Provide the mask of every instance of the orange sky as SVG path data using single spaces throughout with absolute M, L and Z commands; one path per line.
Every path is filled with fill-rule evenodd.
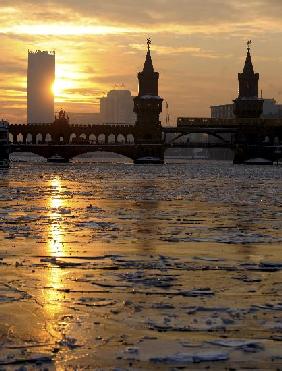
M 97 112 L 99 108 L 99 98 L 117 84 L 123 84 L 136 95 L 137 89 L 136 73 L 142 69 L 145 56 L 146 38 L 151 35 L 153 41 L 152 53 L 155 69 L 160 72 L 160 94 L 169 104 L 172 121 L 178 116 L 209 116 L 209 105 L 231 102 L 237 95 L 237 74 L 242 68 L 245 55 L 245 40 L 253 39 L 252 51 L 255 70 L 260 73 L 260 84 L 264 97 L 282 101 L 282 52 L 280 47 L 282 32 L 282 0 L 242 0 L 238 1 L 220 0 L 144 0 L 138 2 L 134 0 L 64 0 L 57 1 L 35 0 L 0 0 L 0 39 L 1 43 L 0 64 L 0 116 L 13 122 L 26 122 L 26 73 L 28 49 L 56 50 L 56 64 L 57 88 L 56 105 L 73 112 Z

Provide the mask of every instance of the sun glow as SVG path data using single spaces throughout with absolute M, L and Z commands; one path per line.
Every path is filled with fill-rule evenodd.
M 68 90 L 79 88 L 81 86 L 82 82 L 85 77 L 82 73 L 75 70 L 74 66 L 67 63 L 61 64 L 59 61 L 56 65 L 56 77 L 53 85 L 52 90 L 55 96 L 60 98 L 69 96 L 72 93 Z
M 60 97 L 65 94 L 68 89 L 72 89 L 74 86 L 73 82 L 71 81 L 60 78 L 56 79 L 52 87 L 52 90 L 54 94 L 56 97 Z
M 82 26 L 78 24 L 61 23 L 59 24 L 55 23 L 51 24 L 27 24 L 13 25 L 6 28 L 2 28 L 0 32 L 7 33 L 12 33 L 30 35 L 46 35 L 69 36 L 76 35 L 74 36 L 93 35 L 104 35 L 119 34 L 128 33 L 134 31 L 130 28 L 109 26 L 95 25 Z

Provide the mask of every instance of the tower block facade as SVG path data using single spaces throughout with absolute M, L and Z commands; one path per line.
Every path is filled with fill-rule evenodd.
M 234 101 L 234 113 L 237 118 L 259 118 L 263 111 L 263 105 L 264 101 L 258 97 L 258 89 L 259 73 L 255 73 L 252 62 L 250 51 L 250 47 L 251 41 L 248 41 L 247 46 L 248 44 L 246 60 L 244 65 L 243 72 L 238 74 L 239 86 L 239 96 Z
M 162 142 L 162 131 L 161 124 L 159 120 L 159 116 L 162 111 L 162 105 L 163 99 L 158 94 L 158 87 L 159 73 L 154 71 L 150 50 L 151 39 L 147 40 L 148 48 L 146 58 L 144 65 L 143 71 L 138 73 L 139 87 L 138 96 L 134 98 L 134 111 L 137 115 L 137 119 L 135 127 L 136 138 L 135 142 L 144 144 L 149 143 L 157 144 Z
M 33 124 L 52 123 L 54 120 L 54 94 L 52 89 L 55 78 L 55 52 L 42 51 L 38 50 L 36 52 L 28 51 L 27 87 L 27 124 Z

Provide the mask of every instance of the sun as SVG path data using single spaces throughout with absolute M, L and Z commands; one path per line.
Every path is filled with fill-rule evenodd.
M 53 85 L 52 86 L 52 91 L 53 93 L 56 97 L 64 95 L 65 91 L 73 87 L 73 83 L 70 81 L 64 79 L 58 78 L 57 77 Z

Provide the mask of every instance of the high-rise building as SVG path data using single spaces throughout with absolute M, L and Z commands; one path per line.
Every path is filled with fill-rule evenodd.
M 112 90 L 106 94 L 108 95 L 100 99 L 100 107 L 101 121 L 102 123 L 117 124 L 125 123 L 126 124 L 133 124 L 136 120 L 136 116 L 133 111 L 133 98 L 134 98 L 129 90 L 124 90 L 120 89 L 118 90 Z
M 52 123 L 54 120 L 54 99 L 53 86 L 55 78 L 55 52 L 42 51 L 38 50 L 34 52 L 28 51 L 27 87 L 27 123 L 33 124 L 38 123 Z

